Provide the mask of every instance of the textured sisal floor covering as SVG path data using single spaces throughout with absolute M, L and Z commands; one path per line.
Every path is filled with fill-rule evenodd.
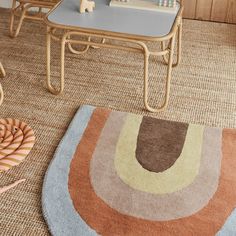
M 0 196 L 0 235 L 47 235 L 48 231 L 41 212 L 41 191 L 44 174 L 56 148 L 68 125 L 80 104 L 91 104 L 95 106 L 109 107 L 118 110 L 139 113 L 144 113 L 142 99 L 142 56 L 102 49 L 89 51 L 86 55 L 77 56 L 67 53 L 66 68 L 66 86 L 63 96 L 52 96 L 45 88 L 45 27 L 37 23 L 25 22 L 18 39 L 9 39 L 8 34 L 8 14 L 6 10 L 0 9 L 0 58 L 7 72 L 7 77 L 1 80 L 5 93 L 5 99 L 3 104 L 0 108 L 0 117 L 8 117 L 17 118 L 29 123 L 35 131 L 37 142 L 33 150 L 24 163 L 8 172 L 0 175 L 0 186 L 21 178 L 26 178 L 27 182 Z M 236 26 L 232 25 L 184 20 L 183 47 L 183 59 L 179 68 L 174 68 L 170 103 L 167 111 L 159 114 L 147 114 L 165 119 L 225 127 L 236 127 Z M 161 75 L 163 70 L 155 71 L 152 64 L 151 77 L 151 85 L 159 90 L 164 84 L 163 78 L 157 78 L 157 75 Z M 53 55 L 52 70 L 54 75 L 58 75 L 59 66 L 58 61 L 58 47 L 53 47 Z M 153 105 L 160 100 L 163 94 L 153 91 L 150 100 Z

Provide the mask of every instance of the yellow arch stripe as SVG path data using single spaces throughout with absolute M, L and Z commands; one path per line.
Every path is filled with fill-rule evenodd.
M 198 174 L 200 165 L 202 146 L 204 126 L 196 125 L 189 125 L 182 153 L 173 166 L 161 173 L 156 173 L 148 171 L 141 166 L 136 159 L 135 154 L 138 132 L 139 134 L 139 128 L 142 121 L 142 117 L 131 114 L 127 116 L 127 117 L 119 138 L 116 149 L 115 164 L 115 169 L 122 180 L 131 187 L 138 190 L 151 193 L 160 194 L 172 193 L 182 189 L 192 183 Z

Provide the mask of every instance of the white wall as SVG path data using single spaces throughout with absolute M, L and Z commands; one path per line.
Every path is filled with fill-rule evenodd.
M 11 0 L 0 0 L 0 7 L 5 8 L 10 8 L 12 3 Z

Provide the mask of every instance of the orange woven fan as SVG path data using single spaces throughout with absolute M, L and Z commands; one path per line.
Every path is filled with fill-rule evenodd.
M 31 150 L 35 142 L 35 136 L 33 131 L 27 124 L 16 119 L 0 119 L 0 172 L 9 170 L 11 168 L 19 164 L 24 160 Z
M 0 172 L 6 171 L 15 166 L 20 164 L 26 157 L 29 153 L 33 147 L 35 142 L 35 136 L 33 131 L 27 124 L 16 119 L 0 119 Z M 13 187 L 25 180 L 20 180 L 9 186 L 0 189 L 0 194 Z

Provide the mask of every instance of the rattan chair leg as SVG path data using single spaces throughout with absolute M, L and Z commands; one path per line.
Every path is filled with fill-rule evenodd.
M 18 36 L 21 28 L 22 26 L 23 21 L 26 15 L 27 9 L 23 7 L 25 6 L 23 5 L 22 4 L 19 8 L 19 11 L 21 11 L 20 18 L 18 23 L 15 28 L 14 26 L 15 24 L 15 16 L 16 18 L 15 12 L 17 8 L 16 7 L 16 0 L 13 0 L 13 3 L 11 11 L 10 24 L 10 36 L 14 38 Z
M 42 10 L 43 9 L 51 9 L 55 4 L 52 3 L 54 2 L 44 2 L 35 0 L 29 1 L 27 3 L 19 1 L 19 5 L 17 7 L 17 0 L 13 0 L 11 11 L 10 22 L 10 36 L 14 38 L 18 36 L 22 26 L 24 19 L 38 20 L 42 21 L 43 19 L 44 14 Z M 29 10 L 33 8 L 38 8 L 38 10 L 35 14 L 31 14 Z M 16 21 L 15 19 L 16 17 L 19 18 L 19 22 L 18 23 L 14 22 Z

